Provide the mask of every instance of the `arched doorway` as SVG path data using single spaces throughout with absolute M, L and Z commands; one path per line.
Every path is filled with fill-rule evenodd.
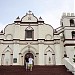
M 52 53 L 49 51 L 51 50 L 47 51 L 46 60 L 46 65 L 52 65 L 53 64 Z
M 8 50 L 5 54 L 4 61 L 4 65 L 10 65 L 11 63 L 11 57 L 10 59 L 11 56 L 9 51 Z
M 50 48 L 49 48 L 45 50 L 45 60 L 44 58 L 45 62 L 44 60 L 45 64 L 46 65 L 55 65 L 56 64 L 55 59 L 55 55 L 54 51 Z
M 24 59 L 24 66 L 26 62 L 25 63 L 25 59 L 26 57 L 30 57 L 31 56 L 34 60 L 34 55 L 33 54 L 29 52 L 30 53 L 26 53 Z M 34 65 L 34 62 L 33 63 Z

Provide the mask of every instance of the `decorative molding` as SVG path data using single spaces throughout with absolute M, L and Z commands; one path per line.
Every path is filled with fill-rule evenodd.
M 75 41 L 75 38 L 71 38 L 73 39 L 64 39 L 64 43 L 66 41 Z
M 62 57 L 65 58 L 70 58 L 68 57 Z
M 38 24 L 38 20 L 37 22 L 22 22 L 20 21 L 21 24 Z
M 63 45 L 65 46 L 63 47 L 68 46 L 75 46 L 75 43 L 68 43 Z

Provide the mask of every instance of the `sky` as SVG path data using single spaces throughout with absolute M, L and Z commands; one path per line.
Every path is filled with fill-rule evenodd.
M 60 21 L 61 17 L 64 12 L 69 13 L 74 13 L 74 0 L 0 0 L 0 30 L 1 30 L 8 24 L 9 24 L 13 23 L 17 16 L 20 16 L 21 19 L 30 9 L 34 14 L 38 19 L 40 16 L 41 16 L 44 21 L 46 24 L 50 24 L 54 29 L 60 26 Z

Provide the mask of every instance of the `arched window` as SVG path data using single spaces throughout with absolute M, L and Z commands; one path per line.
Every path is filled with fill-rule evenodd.
M 34 29 L 30 26 L 28 26 L 25 30 L 25 39 L 27 40 L 30 39 L 28 40 L 33 40 L 34 38 Z
M 72 38 L 75 39 L 75 31 L 72 31 Z
M 63 21 L 62 23 L 62 28 L 63 26 Z
M 70 19 L 70 26 L 74 26 L 74 20 L 72 19 Z

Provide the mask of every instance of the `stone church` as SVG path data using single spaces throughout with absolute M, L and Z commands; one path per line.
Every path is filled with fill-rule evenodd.
M 0 33 L 0 65 L 24 65 L 25 63 L 25 58 L 27 55 L 31 56 L 34 60 L 34 65 L 61 65 L 65 64 L 63 62 L 63 58 L 68 57 L 66 58 L 70 58 L 69 59 L 73 64 L 73 60 L 75 53 L 75 18 L 74 13 L 66 13 L 68 14 L 64 13 L 63 14 L 60 20 L 60 27 L 59 27 L 55 29 L 50 25 L 45 23 L 43 19 L 41 17 L 37 18 L 30 10 L 29 12 L 25 14 L 22 18 L 17 17 L 15 21 L 13 21 L 15 22 L 7 25 L 6 26 Z

